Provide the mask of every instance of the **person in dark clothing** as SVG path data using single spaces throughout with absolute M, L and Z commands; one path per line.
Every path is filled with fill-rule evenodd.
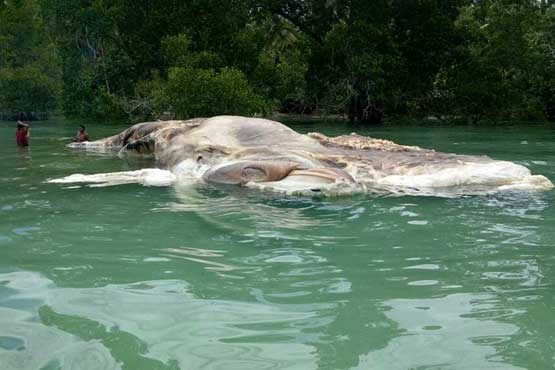
M 81 125 L 80 125 L 77 131 L 75 140 L 76 142 L 80 142 L 89 141 L 89 137 L 88 134 L 85 129 L 85 126 Z
M 29 128 L 28 124 L 24 123 L 25 122 L 18 121 L 17 125 L 16 136 L 16 141 L 17 145 L 21 147 L 25 147 L 29 145 L 29 141 L 30 135 Z

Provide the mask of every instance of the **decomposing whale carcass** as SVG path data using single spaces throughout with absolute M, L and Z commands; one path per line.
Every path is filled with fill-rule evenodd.
M 195 181 L 218 184 L 226 184 L 293 194 L 347 194 L 359 192 L 448 196 L 483 193 L 508 189 L 543 190 L 552 189 L 553 183 L 542 175 L 532 175 L 526 167 L 511 162 L 494 160 L 488 157 L 450 154 L 417 147 L 400 145 L 389 141 L 354 134 L 335 137 L 329 137 L 320 133 L 300 134 L 278 122 L 265 119 L 234 116 L 218 116 L 212 118 L 177 121 L 162 121 L 137 124 L 114 136 L 92 142 L 74 143 L 69 146 L 93 150 L 117 150 L 120 156 L 152 156 L 158 168 L 94 175 L 74 175 L 49 181 L 54 182 L 88 182 L 102 185 L 139 182 L 151 185 L 161 185 L 176 182 Z

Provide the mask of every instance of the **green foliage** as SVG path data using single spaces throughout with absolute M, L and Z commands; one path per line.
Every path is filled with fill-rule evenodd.
M 38 4 L 34 1 L 27 0 L 5 2 L 0 9 L 0 111 L 16 113 L 21 112 L 47 112 L 54 109 L 60 89 L 60 83 L 59 64 L 55 48 L 43 31 L 43 23 L 40 17 Z
M 302 110 L 305 101 L 306 89 L 306 75 L 308 68 L 308 59 L 305 50 L 309 50 L 309 45 L 305 38 L 291 30 L 292 25 L 284 21 L 272 27 L 266 24 L 260 26 L 270 34 L 266 43 L 260 51 L 256 60 L 257 64 L 251 75 L 252 84 L 256 87 L 256 90 L 273 101 L 282 110 L 286 110 L 288 105 L 297 103 Z
M 470 5 L 462 8 L 455 24 L 459 33 L 463 39 L 458 57 L 453 64 L 446 66 L 438 76 L 437 90 L 443 97 L 443 114 L 455 114 L 476 121 L 483 118 L 500 119 L 541 120 L 546 118 L 550 103 L 543 97 L 549 95 L 549 86 L 553 86 L 553 78 L 548 71 L 553 64 L 553 55 L 550 56 L 546 44 L 546 27 L 550 22 L 541 16 L 539 7 L 532 3 L 516 2 L 489 1 L 481 6 Z
M 188 35 L 182 33 L 177 35 L 165 37 L 161 42 L 161 51 L 164 58 L 166 67 L 180 67 L 203 68 L 215 68 L 222 67 L 223 63 L 219 55 L 214 52 L 208 51 L 192 52 L 191 47 L 192 41 Z
M 162 98 L 157 101 L 163 107 L 174 112 L 178 118 L 186 118 L 224 114 L 253 115 L 267 110 L 267 105 L 261 97 L 255 94 L 241 71 L 231 68 L 224 68 L 217 73 L 213 70 L 184 67 L 175 67 L 170 69 L 167 84 L 163 92 Z
M 55 99 L 57 91 L 57 86 L 56 82 L 43 73 L 36 65 L 28 65 L 27 66 L 12 68 L 9 67 L 0 69 L 0 111 L 13 112 L 47 112 L 52 110 L 55 106 Z
M 206 116 L 223 113 L 246 114 L 266 114 L 272 107 L 284 112 L 317 112 L 343 115 L 360 122 L 373 123 L 392 116 L 429 117 L 474 121 L 485 119 L 555 120 L 555 5 L 553 1 L 519 0 L 378 0 L 259 0 L 146 1 L 108 0 L 8 0 L 0 3 L 0 99 L 0 109 L 53 109 L 55 103 L 68 115 L 110 120 L 125 117 L 133 120 L 150 119 L 168 115 L 177 117 Z

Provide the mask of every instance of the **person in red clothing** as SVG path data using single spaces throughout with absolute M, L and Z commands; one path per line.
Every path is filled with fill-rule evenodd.
M 29 136 L 30 138 L 29 126 L 25 123 L 18 121 L 17 126 L 16 135 L 16 139 L 17 145 L 21 147 L 25 147 L 29 145 Z

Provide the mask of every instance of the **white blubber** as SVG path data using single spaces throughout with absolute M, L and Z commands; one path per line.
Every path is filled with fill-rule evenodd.
M 540 175 L 532 175 L 530 171 L 525 167 L 511 162 L 503 161 L 490 161 L 492 162 L 480 163 L 466 162 L 457 166 L 439 169 L 434 167 L 433 165 L 428 168 L 424 166 L 420 167 L 413 171 L 409 170 L 402 174 L 386 176 L 382 178 L 376 179 L 376 183 L 380 185 L 401 187 L 408 188 L 426 188 L 433 189 L 437 188 L 486 186 L 504 189 L 527 189 L 548 190 L 553 188 L 553 184 L 545 177 Z
M 110 186 L 135 183 L 147 186 L 168 186 L 174 183 L 177 177 L 170 171 L 153 168 L 148 168 L 139 170 L 96 174 L 75 174 L 60 178 L 48 180 L 49 183 L 60 183 L 64 184 L 71 183 L 89 183 L 97 187 Z

